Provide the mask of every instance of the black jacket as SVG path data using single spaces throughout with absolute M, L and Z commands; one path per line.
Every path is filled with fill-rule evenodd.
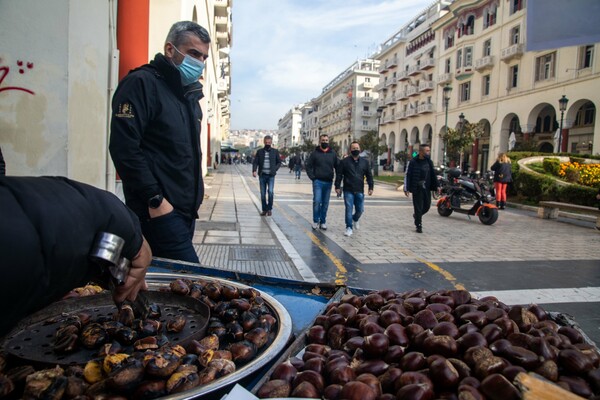
M 82 183 L 59 177 L 0 177 L 0 261 L 0 305 L 3 315 L 0 321 L 0 337 L 21 318 L 57 300 L 76 287 L 82 286 L 100 275 L 100 268 L 90 263 L 88 257 L 97 233 L 102 231 L 115 234 L 126 240 L 122 255 L 132 260 L 142 246 L 142 237 L 138 217 L 132 212 L 113 194 Z
M 0 176 L 6 175 L 6 170 L 5 163 L 1 149 L 0 147 Z
M 437 189 L 437 177 L 431 159 L 420 159 L 417 157 L 411 159 L 408 165 L 405 175 L 405 190 L 412 193 L 421 187 L 421 182 L 424 186 L 424 189 L 432 191 Z M 424 180 L 422 175 L 422 169 L 423 163 L 427 163 L 426 171 L 428 168 L 428 179 Z
M 339 189 L 343 178 L 343 192 L 364 193 L 364 181 L 366 177 L 369 190 L 373 190 L 374 183 L 369 161 L 367 159 L 360 157 L 355 161 L 350 155 L 341 160 L 339 163 L 336 175 L 335 184 L 335 189 Z
M 127 205 L 141 218 L 148 219 L 148 199 L 161 192 L 175 209 L 193 218 L 197 218 L 197 211 L 203 199 L 204 191 L 201 167 L 200 128 L 202 113 L 198 102 L 203 96 L 202 87 L 198 82 L 183 88 L 179 72 L 163 54 L 157 54 L 154 60 L 150 63 L 132 71 L 121 81 L 113 97 L 110 146 L 110 152 L 123 185 Z
M 323 181 L 332 182 L 334 179 L 334 173 L 338 166 L 339 160 L 335 152 L 330 148 L 325 152 L 319 145 L 310 155 L 305 164 L 307 176 L 313 181 L 316 179 Z
M 268 154 L 270 162 L 270 175 L 275 176 L 277 171 L 281 165 L 281 158 L 279 153 L 277 149 L 272 148 L 267 152 L 263 147 L 257 151 L 256 156 L 253 161 L 253 172 L 258 170 L 258 174 L 261 175 L 265 156 Z
M 512 172 L 510 163 L 501 163 L 497 160 L 490 168 L 494 173 L 493 181 L 495 182 L 508 183 L 512 182 Z

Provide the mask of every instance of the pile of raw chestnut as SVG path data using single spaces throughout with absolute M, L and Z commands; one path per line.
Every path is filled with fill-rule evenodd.
M 572 327 L 558 326 L 540 306 L 507 306 L 493 297 L 474 299 L 467 290 L 444 290 L 431 293 L 424 290 L 397 293 L 392 290 L 384 290 L 361 296 L 346 293 L 340 301 L 330 303 L 306 334 L 306 347 L 299 354 L 275 367 L 268 381 L 256 392 L 260 398 L 289 397 L 360 400 L 389 399 L 423 400 L 436 399 L 519 399 L 521 394 L 513 382 L 518 373 L 531 371 L 582 397 L 589 398 L 600 392 L 600 357 L 595 346 L 586 343 L 581 333 Z

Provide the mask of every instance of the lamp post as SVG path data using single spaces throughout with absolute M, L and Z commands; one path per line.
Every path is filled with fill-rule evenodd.
M 349 155 L 351 139 L 351 134 L 349 134 L 347 135 L 348 141 L 348 148 L 347 152 Z
M 448 84 L 446 84 L 443 89 L 444 100 L 445 114 L 445 136 L 444 141 L 443 160 L 442 160 L 444 167 L 448 166 L 447 165 L 447 146 L 448 124 L 448 110 L 449 106 L 450 94 L 453 88 Z M 445 168 L 444 170 L 445 175 Z
M 384 107 L 378 107 L 377 110 L 377 135 L 376 142 L 379 143 L 379 137 L 381 118 Z M 375 176 L 378 176 L 378 156 L 377 154 L 374 158 L 374 168 L 373 166 Z
M 464 132 L 465 118 L 464 114 L 462 112 L 459 116 L 460 132 L 460 133 L 461 140 Z M 464 172 L 463 169 L 463 158 L 464 150 L 461 146 L 460 152 L 460 156 L 459 165 L 460 170 Z
M 563 122 L 564 112 L 566 111 L 568 102 L 568 97 L 567 99 L 565 95 L 561 95 L 563 96 L 559 99 L 559 108 L 561 112 L 560 127 L 559 133 L 558 148 L 558 153 L 562 152 L 562 138 Z

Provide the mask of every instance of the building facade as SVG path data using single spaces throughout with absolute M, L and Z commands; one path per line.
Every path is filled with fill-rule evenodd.
M 432 156 L 438 164 L 442 163 L 445 147 L 443 137 L 446 127 L 458 128 L 461 115 L 467 122 L 481 125 L 481 134 L 464 154 L 464 169 L 486 171 L 500 152 L 520 148 L 552 153 L 559 150 L 558 141 L 563 152 L 600 154 L 600 128 L 596 115 L 596 106 L 600 101 L 600 65 L 597 60 L 598 43 L 538 51 L 526 51 L 526 2 L 522 0 L 440 0 L 420 14 L 383 45 L 377 57 L 381 62 L 381 81 L 378 88 L 382 110 L 380 137 L 388 146 L 390 155 L 402 150 L 409 152 L 420 143 L 432 144 Z M 566 108 L 561 113 L 559 99 L 567 99 Z

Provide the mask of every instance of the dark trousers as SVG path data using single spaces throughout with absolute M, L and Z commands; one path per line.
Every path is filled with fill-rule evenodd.
M 174 210 L 173 212 L 159 217 L 150 219 L 143 221 L 141 225 L 143 234 L 152 249 L 152 256 L 195 263 L 199 263 L 199 259 L 194 248 L 192 243 L 195 227 L 195 220 L 180 213 Z
M 274 195 L 274 182 L 275 176 L 266 174 L 261 174 L 259 178 L 260 189 L 261 195 L 261 204 L 263 212 L 271 211 L 273 207 Z
M 414 209 L 414 216 L 415 226 L 422 226 L 422 216 L 426 214 L 429 210 L 431 205 L 431 192 L 427 189 L 419 188 L 412 191 L 412 197 Z

